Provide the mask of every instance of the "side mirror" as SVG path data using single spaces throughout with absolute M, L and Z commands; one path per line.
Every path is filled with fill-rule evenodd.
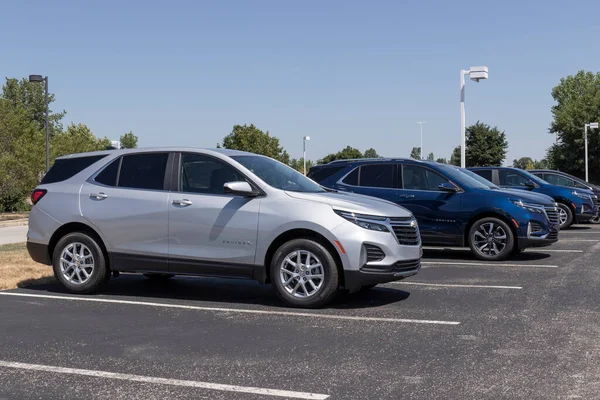
M 450 192 L 454 193 L 458 191 L 458 188 L 453 184 L 449 182 L 442 182 L 438 187 L 439 190 L 441 191 Z
M 223 185 L 224 193 L 229 194 L 239 195 L 249 197 L 255 197 L 259 195 L 251 186 L 248 182 L 242 181 L 236 181 L 232 182 L 228 182 Z
M 529 180 L 524 183 L 525 188 L 526 187 L 531 188 L 535 188 L 536 186 L 534 182 L 530 180 Z

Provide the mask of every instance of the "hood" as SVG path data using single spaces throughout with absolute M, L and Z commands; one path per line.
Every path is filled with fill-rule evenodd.
M 551 197 L 541 193 L 532 192 L 520 189 L 510 189 L 501 189 L 500 191 L 508 194 L 512 197 L 519 198 L 523 200 L 532 201 L 530 202 L 540 203 L 544 205 L 553 205 L 556 201 Z
M 409 217 L 413 214 L 406 209 L 388 201 L 377 198 L 352 193 L 342 192 L 307 193 L 286 191 L 285 193 L 292 198 L 321 203 L 328 204 L 333 208 L 337 210 L 349 211 L 354 213 L 379 216 L 392 217 Z

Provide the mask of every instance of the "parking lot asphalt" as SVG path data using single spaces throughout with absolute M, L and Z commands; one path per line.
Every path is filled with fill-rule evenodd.
M 425 250 L 422 271 L 412 278 L 350 295 L 342 292 L 331 306 L 317 310 L 285 309 L 268 286 L 246 281 L 178 277 L 163 283 L 152 282 L 141 276 L 124 275 L 111 281 L 100 295 L 79 296 L 66 293 L 55 283 L 0 293 L 0 399 L 51 398 L 162 399 L 166 398 L 247 399 L 281 398 L 342 399 L 427 399 L 600 398 L 600 295 L 600 227 L 584 225 L 562 232 L 560 242 L 548 248 L 530 249 L 505 262 L 493 263 L 477 261 L 466 250 Z

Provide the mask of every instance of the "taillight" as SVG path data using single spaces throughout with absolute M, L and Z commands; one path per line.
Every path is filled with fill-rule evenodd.
M 43 189 L 34 189 L 31 195 L 31 201 L 34 206 L 47 192 L 47 190 Z

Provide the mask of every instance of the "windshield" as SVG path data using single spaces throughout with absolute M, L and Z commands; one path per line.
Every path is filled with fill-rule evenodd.
M 308 192 L 312 193 L 325 192 L 322 187 L 307 177 L 286 165 L 275 160 L 267 157 L 255 155 L 245 155 L 241 156 L 232 156 L 231 158 L 238 162 L 251 171 L 266 183 L 272 187 L 282 190 L 297 192 Z
M 496 185 L 479 175 L 469 170 L 460 168 L 457 168 L 459 171 L 473 178 L 490 188 L 490 189 L 499 190 L 500 188 Z
M 439 165 L 440 171 L 444 173 L 451 179 L 455 181 L 459 185 L 468 187 L 472 188 L 483 189 L 490 189 L 489 185 L 485 184 L 465 173 L 461 169 L 454 166 L 444 165 Z

